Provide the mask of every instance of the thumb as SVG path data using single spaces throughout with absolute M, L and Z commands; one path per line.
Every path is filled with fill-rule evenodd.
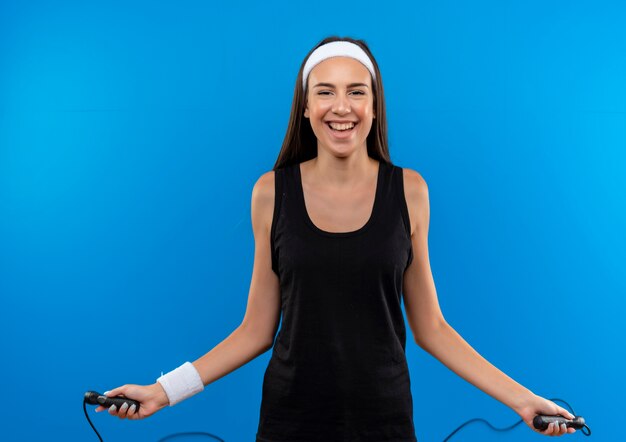
M 114 397 L 125 394 L 127 387 L 126 385 L 118 387 L 117 387 L 109 391 L 104 392 L 103 394 L 108 397 Z
M 574 419 L 575 417 L 574 415 L 565 409 L 561 407 L 559 407 L 559 414 L 569 419 Z

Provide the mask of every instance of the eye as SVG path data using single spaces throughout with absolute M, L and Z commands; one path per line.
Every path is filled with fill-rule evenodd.
M 322 91 L 318 92 L 318 95 L 326 95 L 332 93 L 329 91 Z M 354 90 L 356 91 L 352 91 L 352 92 L 357 94 L 358 95 L 365 95 L 365 93 L 364 92 L 359 90 Z

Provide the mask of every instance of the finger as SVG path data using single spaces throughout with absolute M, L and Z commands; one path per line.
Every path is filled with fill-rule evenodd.
M 555 426 L 553 422 L 549 424 L 547 429 L 545 430 L 544 434 L 549 435 L 553 435 L 555 428 Z
M 107 397 L 114 397 L 122 395 L 124 395 L 126 389 L 126 385 L 125 385 L 113 389 L 104 393 Z
M 558 436 L 560 433 L 560 425 L 559 427 L 558 423 L 554 423 L 553 437 L 554 436 Z
M 127 415 L 127 412 L 129 405 L 127 402 L 124 402 L 120 408 L 119 410 L 118 417 L 121 419 L 125 419 Z
M 574 419 L 575 417 L 574 415 L 567 410 L 561 407 L 559 409 L 559 414 L 569 419 Z
M 105 407 L 104 407 L 100 405 L 101 406 L 98 406 L 95 410 L 95 412 L 99 412 L 105 409 Z
M 134 417 L 136 410 L 136 405 L 134 404 L 130 406 L 127 413 L 127 416 L 130 418 Z
M 108 408 L 108 413 L 112 415 L 117 415 L 117 409 L 116 405 L 112 405 L 112 406 Z
M 553 422 L 549 425 L 552 425 L 552 428 L 550 429 L 550 433 L 553 437 L 559 430 L 557 428 L 556 424 Z

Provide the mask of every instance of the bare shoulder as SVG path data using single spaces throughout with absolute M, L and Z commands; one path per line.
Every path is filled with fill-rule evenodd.
M 273 170 L 263 173 L 257 180 L 253 189 L 253 194 L 262 199 L 266 199 L 274 196 L 274 180 L 275 172 Z
M 408 168 L 403 168 L 403 173 L 405 188 L 405 192 L 407 195 L 409 194 L 422 193 L 420 194 L 428 193 L 428 188 L 427 184 L 425 180 L 420 173 L 412 169 Z
M 410 168 L 403 168 L 403 181 L 405 197 L 411 225 L 411 234 L 413 234 L 417 226 L 428 222 L 429 205 L 428 188 L 427 182 L 420 173 Z
M 259 228 L 270 230 L 273 213 L 275 190 L 275 174 L 273 169 L 259 176 L 253 188 L 251 199 L 251 212 L 253 227 L 256 233 Z

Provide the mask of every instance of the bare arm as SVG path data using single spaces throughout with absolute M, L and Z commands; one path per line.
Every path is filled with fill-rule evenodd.
M 504 404 L 516 411 L 533 430 L 532 419 L 536 413 L 554 414 L 558 412 L 569 415 L 567 411 L 549 401 L 537 396 L 528 389 L 515 381 L 490 363 L 471 347 L 446 321 L 440 308 L 428 256 L 429 201 L 427 184 L 418 173 L 410 169 L 403 169 L 405 194 L 411 222 L 411 239 L 414 258 L 404 275 L 403 288 L 407 318 L 415 340 L 417 344 L 462 378 Z M 567 430 L 550 427 L 544 434 L 553 435 L 564 434 Z
M 230 335 L 207 353 L 192 363 L 198 372 L 205 386 L 230 373 L 269 349 L 272 345 L 278 324 L 280 312 L 280 298 L 278 278 L 271 268 L 270 231 L 274 206 L 274 172 L 270 171 L 261 176 L 253 188 L 251 206 L 252 222 L 255 240 L 255 257 L 246 313 L 242 322 Z M 106 394 L 111 397 L 123 396 L 139 401 L 140 409 L 123 407 L 118 410 L 113 406 L 108 409 L 109 414 L 125 419 L 137 420 L 147 418 L 169 404 L 169 399 L 160 382 L 145 386 L 128 384 L 113 389 Z M 104 411 L 105 407 L 98 406 L 96 412 Z
M 253 188 L 251 202 L 252 225 L 255 239 L 255 256 L 246 312 L 241 325 L 224 340 L 203 356 L 193 362 L 205 386 L 230 373 L 271 348 L 278 325 L 280 310 L 280 298 L 278 277 L 271 268 L 270 233 L 274 204 L 274 172 L 270 171 L 261 176 Z

